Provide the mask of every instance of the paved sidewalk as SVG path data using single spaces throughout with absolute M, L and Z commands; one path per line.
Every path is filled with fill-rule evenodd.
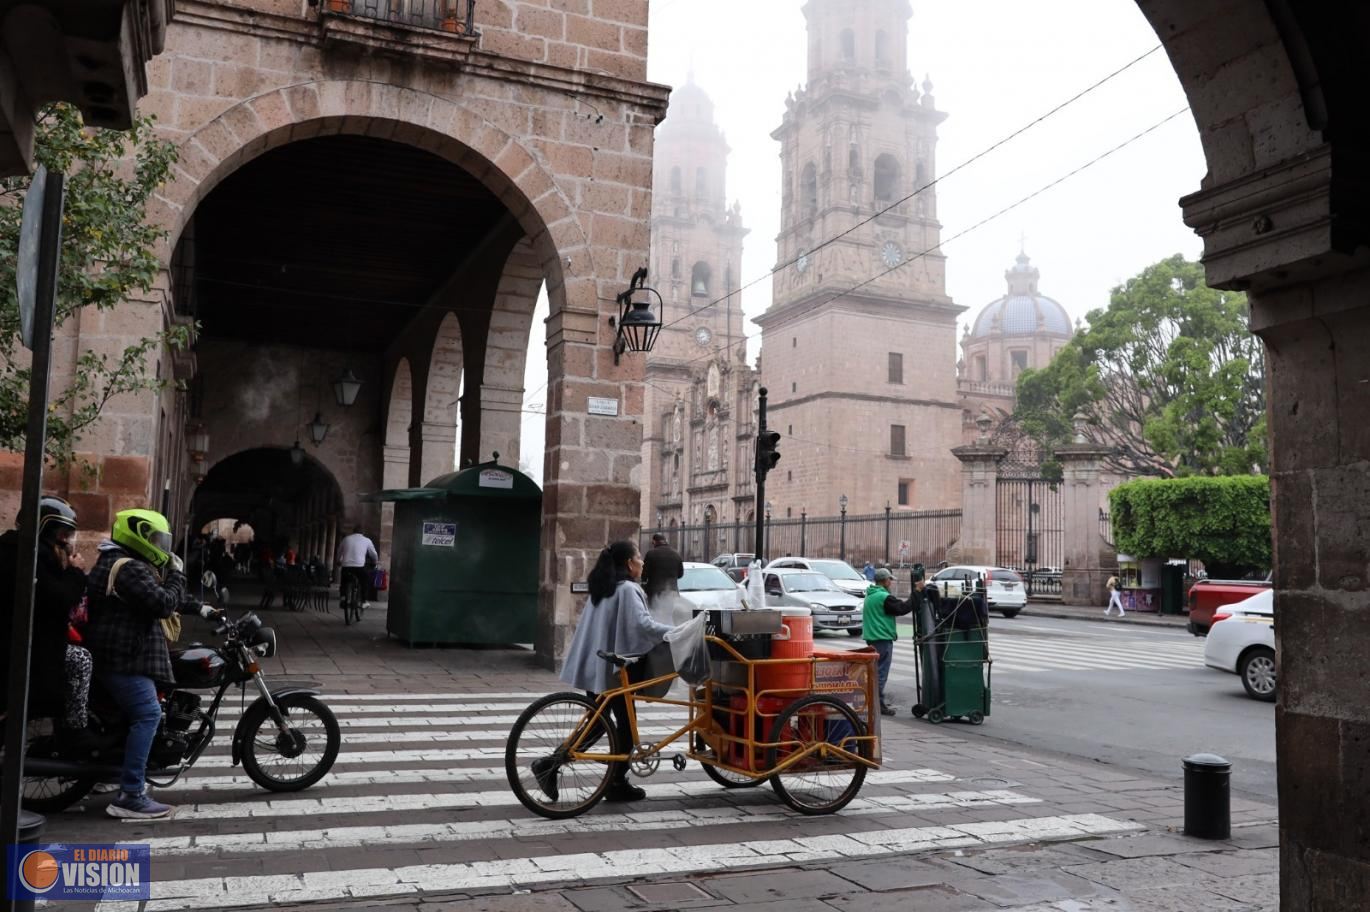
M 1042 617 L 1088 621 L 1104 623 L 1156 626 L 1185 629 L 1188 622 L 1188 615 L 1165 615 L 1131 611 L 1121 618 L 1115 613 L 1109 616 L 1105 616 L 1103 607 L 1066 606 L 1056 602 L 1035 601 L 1029 602 L 1021 617 Z
M 1012 909 L 1018 912 L 1157 912 L 1198 909 L 1243 912 L 1277 908 L 1274 809 L 1267 804 L 1233 801 L 1234 839 L 1214 844 L 1174 835 L 1183 814 L 1179 778 L 1164 783 L 1105 766 L 1063 762 L 900 716 L 886 721 L 882 733 L 884 763 L 846 810 L 828 817 L 803 817 L 788 810 L 768 788 L 722 790 L 695 766 L 677 773 L 667 764 L 643 782 L 649 798 L 632 805 L 602 805 L 574 821 L 543 821 L 516 804 L 503 778 L 504 739 L 516 714 L 536 695 L 564 688 L 523 649 L 408 649 L 384 636 L 384 611 L 372 610 L 360 626 L 343 627 L 338 615 L 276 611 L 263 614 L 279 633 L 282 651 L 266 668 L 276 681 L 315 679 L 343 725 L 343 754 L 326 780 L 299 794 L 271 795 L 256 788 L 228 761 L 228 736 L 240 710 L 235 698 L 221 720 L 219 741 L 185 780 L 157 796 L 181 806 L 174 820 L 139 824 L 110 820 L 98 795 L 49 820 L 48 840 L 150 843 L 154 861 L 151 903 L 104 903 L 100 911 L 250 908 L 427 910 L 434 912 L 593 912 L 614 909 L 742 908 L 777 912 Z M 673 722 L 663 711 L 643 723 L 664 733 Z M 186 636 L 208 638 L 197 620 Z

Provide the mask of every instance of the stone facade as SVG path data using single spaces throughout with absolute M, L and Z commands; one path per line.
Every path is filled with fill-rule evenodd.
M 948 115 L 937 110 L 930 81 L 917 90 L 906 60 L 911 10 L 906 0 L 816 0 L 805 5 L 809 45 L 807 86 L 787 99 L 784 121 L 773 135 L 781 144 L 782 215 L 772 307 L 762 316 L 763 385 L 771 392 L 770 427 L 782 433 L 782 463 L 768 481 L 768 496 L 779 515 L 835 515 L 841 495 L 847 495 L 851 514 L 879 513 L 887 504 L 906 509 L 937 509 L 958 504 L 959 470 L 950 450 L 960 439 L 960 409 L 956 398 L 955 325 L 961 310 L 947 295 L 935 190 L 937 128 Z
M 57 383 L 81 347 L 118 347 L 187 312 L 185 290 L 195 288 L 194 266 L 172 258 L 194 227 L 196 209 L 230 174 L 296 142 L 323 136 L 370 137 L 422 149 L 473 176 L 508 209 L 503 226 L 469 251 L 452 251 L 452 278 L 419 308 L 393 315 L 394 339 L 379 357 L 345 359 L 366 384 L 354 423 L 327 400 L 327 374 L 342 360 L 328 351 L 297 352 L 293 362 L 323 385 L 322 413 L 336 427 L 317 460 L 343 495 L 331 524 L 374 516 L 358 495 L 382 484 L 418 484 L 452 466 L 457 445 L 465 458 L 516 460 L 523 363 L 537 287 L 545 282 L 552 306 L 545 337 L 549 372 L 539 651 L 549 663 L 562 654 L 580 602 L 569 591 L 607 539 L 629 536 L 638 524 L 643 404 L 642 361 L 631 356 L 614 364 L 611 301 L 647 259 L 654 127 L 665 111 L 666 90 L 646 82 L 646 4 L 632 0 L 580 0 L 555 5 L 505 0 L 475 5 L 474 32 L 440 23 L 385 23 L 344 2 L 309 5 L 293 0 L 180 0 L 162 52 L 148 67 L 148 91 L 139 112 L 157 116 L 159 133 L 178 144 L 180 161 L 148 213 L 168 234 L 161 252 L 167 271 L 150 297 L 64 329 L 53 371 Z M 195 492 L 184 450 L 184 428 L 191 417 L 211 419 L 209 466 L 248 449 L 290 446 L 301 432 L 299 395 L 254 424 L 231 406 L 201 414 L 205 401 L 234 402 L 234 385 L 251 389 L 257 379 L 213 332 L 199 342 L 201 358 L 164 354 L 159 369 L 207 392 L 197 403 L 178 390 L 117 400 L 86 443 L 100 472 L 94 486 L 73 477 L 60 486 L 83 499 L 83 522 L 95 535 L 114 509 L 151 501 L 169 479 L 176 518 L 191 514 Z M 617 417 L 587 415 L 587 396 L 609 396 L 622 403 Z M 461 333 L 442 325 L 443 311 L 460 314 Z

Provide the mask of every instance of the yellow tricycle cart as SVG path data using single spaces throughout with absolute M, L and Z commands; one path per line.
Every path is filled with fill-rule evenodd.
M 508 740 L 505 763 L 508 781 L 519 802 L 538 815 L 554 819 L 574 817 L 591 809 L 606 793 L 616 764 L 627 764 L 637 778 L 652 775 L 667 758 L 678 772 L 695 759 L 712 780 L 726 788 L 752 787 L 768 781 L 786 805 L 803 814 L 828 814 L 842 809 L 858 794 L 868 770 L 880 767 L 875 652 L 864 650 L 817 650 L 809 657 L 759 658 L 772 634 L 763 632 L 772 625 L 780 632 L 778 611 L 712 612 L 707 641 L 711 661 L 709 679 L 688 688 L 688 694 L 672 697 L 667 692 L 678 676 L 675 671 L 631 682 L 628 668 L 640 658 L 599 652 L 600 657 L 618 667 L 619 686 L 592 699 L 580 692 L 555 693 L 536 700 L 517 718 Z M 611 706 L 621 698 L 631 736 L 625 744 L 611 716 Z M 686 750 L 664 757 L 665 750 L 684 739 Z M 681 709 L 688 710 L 687 720 L 676 728 Z

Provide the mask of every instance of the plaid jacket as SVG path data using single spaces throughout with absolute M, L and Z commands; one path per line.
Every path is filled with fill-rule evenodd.
M 92 652 L 97 671 L 139 675 L 166 682 L 174 680 L 167 643 L 160 621 L 178 611 L 186 599 L 186 577 L 180 572 L 168 571 L 164 582 L 150 565 L 120 547 L 105 542 L 101 547 L 98 559 L 88 575 L 89 623 L 83 632 L 84 644 Z M 128 557 L 135 558 L 124 564 L 116 576 L 113 596 L 106 595 L 109 573 L 116 560 Z

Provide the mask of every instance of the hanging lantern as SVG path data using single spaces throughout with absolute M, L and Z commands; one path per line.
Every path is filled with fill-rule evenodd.
M 614 345 L 615 365 L 619 362 L 620 355 L 628 351 L 646 353 L 651 351 L 662 328 L 662 321 L 650 308 L 651 301 L 647 294 L 655 296 L 659 305 L 664 308 L 664 303 L 656 290 L 643 284 L 647 276 L 647 270 L 644 266 L 634 274 L 628 289 L 616 297 L 622 311 L 617 319 L 610 317 L 610 324 L 617 328 Z
M 348 407 L 354 404 L 356 400 L 363 382 L 358 379 L 349 366 L 333 384 L 337 403 L 340 407 Z
M 324 442 L 331 426 L 322 420 L 321 413 L 317 412 L 308 426 L 311 438 L 315 446 L 319 446 Z
M 300 445 L 298 439 L 289 451 L 290 460 L 293 466 L 297 468 L 303 466 L 306 454 L 304 450 Z

